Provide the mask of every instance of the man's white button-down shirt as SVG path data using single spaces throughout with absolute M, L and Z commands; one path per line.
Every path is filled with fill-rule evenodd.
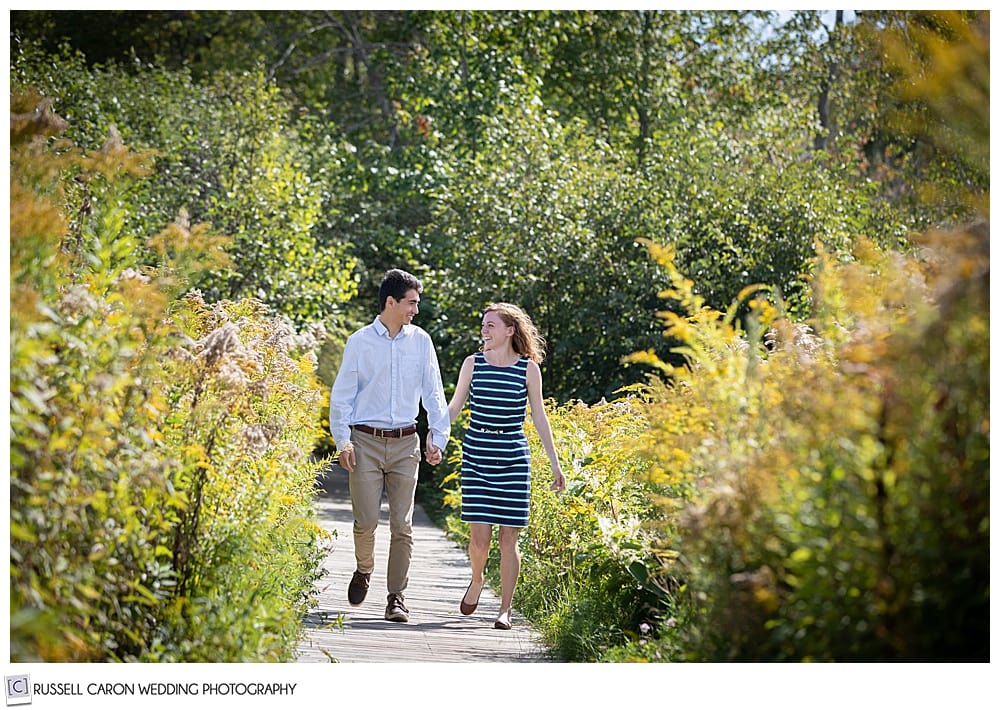
M 330 431 L 338 447 L 342 447 L 350 441 L 350 425 L 361 424 L 381 428 L 397 429 L 415 424 L 421 400 L 427 412 L 433 443 L 443 450 L 447 445 L 450 434 L 450 419 L 444 394 L 438 361 L 430 336 L 418 326 L 405 324 L 394 339 L 377 316 L 371 324 L 353 333 L 346 342 L 340 369 L 331 390 L 330 405 Z

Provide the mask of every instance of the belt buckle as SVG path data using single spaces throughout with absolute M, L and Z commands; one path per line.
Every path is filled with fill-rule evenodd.
M 392 431 L 388 429 L 379 428 L 377 429 L 376 430 L 376 436 L 378 436 L 382 438 L 388 438 L 388 433 L 386 433 Z

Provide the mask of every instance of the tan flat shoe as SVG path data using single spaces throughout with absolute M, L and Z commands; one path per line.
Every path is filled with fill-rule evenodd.
M 509 630 L 513 627 L 510 621 L 510 614 L 505 614 L 507 615 L 502 615 L 495 620 L 494 629 Z

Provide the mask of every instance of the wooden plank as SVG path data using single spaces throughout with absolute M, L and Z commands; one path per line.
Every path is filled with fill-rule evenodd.
M 388 554 L 388 508 L 383 498 L 382 515 L 376 535 L 376 563 L 367 600 L 356 608 L 347 602 L 347 588 L 355 567 L 352 532 L 352 517 L 346 471 L 334 465 L 320 481 L 322 487 L 315 502 L 320 525 L 337 533 L 334 548 L 323 563 L 325 572 L 318 584 L 318 604 L 306 620 L 306 636 L 299 646 L 298 662 L 378 663 L 383 662 L 541 662 L 553 660 L 527 621 L 514 609 L 514 626 L 509 632 L 492 628 L 500 597 L 489 587 L 484 588 L 477 611 L 467 618 L 460 613 L 459 604 L 470 580 L 467 555 L 438 529 L 418 504 L 414 514 L 413 553 L 405 600 L 411 616 L 408 624 L 384 621 L 386 598 L 385 568 Z

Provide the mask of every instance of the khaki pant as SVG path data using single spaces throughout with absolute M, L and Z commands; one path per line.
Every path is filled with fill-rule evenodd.
M 390 539 L 387 573 L 387 593 L 402 593 L 408 585 L 408 573 L 412 552 L 412 520 L 420 457 L 419 436 L 415 434 L 399 438 L 382 438 L 355 430 L 351 432 L 356 456 L 355 470 L 348 476 L 354 518 L 353 531 L 357 570 L 363 573 L 371 573 L 375 565 L 374 553 L 375 533 L 379 520 L 383 487 L 388 498 Z

